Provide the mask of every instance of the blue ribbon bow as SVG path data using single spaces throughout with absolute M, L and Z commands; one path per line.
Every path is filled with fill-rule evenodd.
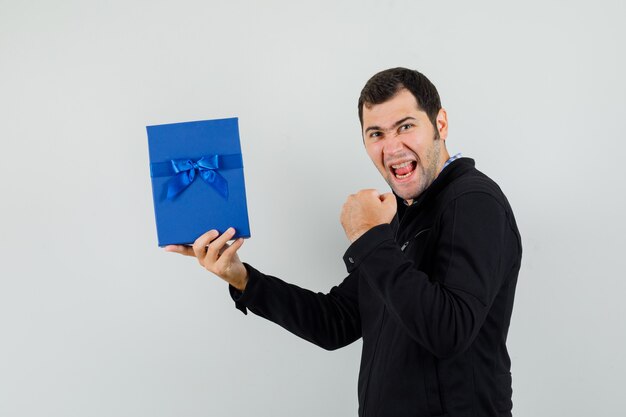
M 211 155 L 202 157 L 196 161 L 189 159 L 185 159 L 171 160 L 172 167 L 176 175 L 168 181 L 167 199 L 172 200 L 192 183 L 198 173 L 206 183 L 210 185 L 221 195 L 225 198 L 228 198 L 228 185 L 226 179 L 216 171 L 220 168 L 219 155 Z
M 150 163 L 151 177 L 156 177 L 173 176 L 167 183 L 167 199 L 172 200 L 192 183 L 198 174 L 206 183 L 210 185 L 223 197 L 227 199 L 229 194 L 227 180 L 216 170 L 243 169 L 243 162 L 240 154 L 228 154 L 224 155 L 210 155 L 204 156 L 197 160 L 189 159 L 174 159 L 167 161 Z

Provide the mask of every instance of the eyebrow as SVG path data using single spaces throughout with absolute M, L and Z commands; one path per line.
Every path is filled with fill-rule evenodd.
M 391 127 L 394 128 L 395 128 L 399 126 L 408 120 L 418 120 L 413 117 L 409 116 L 408 116 L 394 123 L 395 124 Z M 378 126 L 371 126 L 367 128 L 366 127 L 365 133 L 366 133 L 371 130 L 384 130 Z

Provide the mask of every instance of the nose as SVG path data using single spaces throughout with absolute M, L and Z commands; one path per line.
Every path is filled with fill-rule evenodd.
M 401 140 L 397 134 L 389 134 L 385 139 L 385 143 L 383 149 L 384 153 L 388 155 L 393 154 L 403 149 L 403 144 Z

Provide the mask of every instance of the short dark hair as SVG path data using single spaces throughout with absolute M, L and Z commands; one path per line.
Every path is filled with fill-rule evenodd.
M 400 67 L 385 70 L 378 73 L 371 77 L 362 89 L 358 102 L 358 110 L 361 127 L 363 124 L 363 106 L 367 106 L 380 104 L 390 99 L 401 90 L 405 89 L 409 90 L 416 99 L 417 103 L 419 109 L 425 112 L 436 129 L 436 118 L 441 107 L 441 101 L 436 87 L 432 84 L 428 78 L 418 71 Z

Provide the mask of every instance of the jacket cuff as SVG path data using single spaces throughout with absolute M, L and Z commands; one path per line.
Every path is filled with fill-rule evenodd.
M 258 282 L 261 278 L 261 273 L 248 264 L 244 263 L 243 264 L 247 271 L 248 275 L 248 281 L 243 292 L 228 284 L 229 294 L 235 303 L 235 307 L 242 312 L 247 315 L 247 303 L 254 297 Z
M 391 225 L 385 223 L 373 227 L 361 236 L 349 246 L 343 257 L 348 273 L 352 273 L 373 250 L 383 243 L 390 240 L 395 242 L 394 234 Z

